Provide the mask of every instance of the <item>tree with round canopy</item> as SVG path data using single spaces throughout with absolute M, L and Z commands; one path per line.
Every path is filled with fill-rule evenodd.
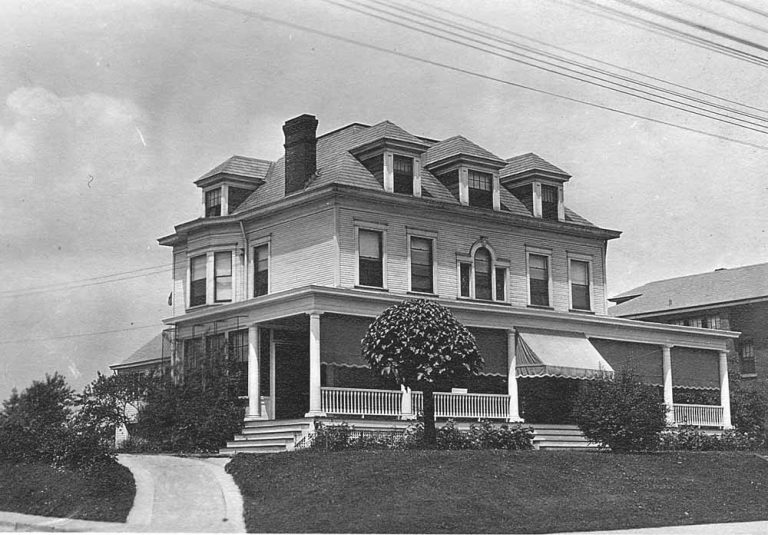
M 423 394 L 424 440 L 427 445 L 433 445 L 436 439 L 434 405 L 434 392 L 452 386 L 480 372 L 484 364 L 473 336 L 463 324 L 457 320 L 449 310 L 436 302 L 424 299 L 405 300 L 385 310 L 370 326 L 362 341 L 362 355 L 374 372 L 408 388 L 421 390 Z

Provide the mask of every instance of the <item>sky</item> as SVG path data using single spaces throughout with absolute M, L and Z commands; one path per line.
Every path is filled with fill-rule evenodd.
M 318 116 L 320 134 L 353 122 L 372 124 L 388 119 L 412 133 L 438 139 L 460 134 L 504 158 L 533 151 L 573 175 L 565 190 L 565 204 L 599 226 L 624 231 L 608 248 L 608 292 L 611 296 L 653 280 L 768 261 L 768 181 L 765 176 L 768 145 L 766 134 L 714 121 L 577 81 L 405 28 L 348 9 L 379 5 L 373 0 L 293 1 L 241 0 L 63 1 L 5 0 L 0 3 L 0 399 L 57 370 L 78 390 L 111 364 L 121 362 L 161 330 L 171 286 L 170 251 L 156 241 L 200 214 L 200 193 L 192 182 L 233 154 L 276 160 L 283 153 L 282 123 L 304 112 Z M 466 25 L 478 19 L 482 32 L 546 48 L 493 27 L 768 111 L 768 69 L 586 11 L 577 0 L 430 1 L 419 8 Z M 768 17 L 722 2 L 647 1 L 647 5 L 767 46 Z M 575 102 L 496 80 L 534 88 L 746 143 L 742 144 Z M 764 56 L 766 52 L 677 25 L 681 29 Z M 606 5 L 630 10 L 612 0 L 599 0 Z M 301 28 L 343 37 L 339 41 Z M 434 63 L 419 62 L 404 56 L 417 56 Z

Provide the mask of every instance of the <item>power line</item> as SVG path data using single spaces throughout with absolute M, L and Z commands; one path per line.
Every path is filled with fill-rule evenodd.
M 580 81 L 606 89 L 696 115 L 708 118 L 761 133 L 768 133 L 764 128 L 768 127 L 765 123 L 768 119 L 676 92 L 650 84 L 573 61 L 507 40 L 493 37 L 464 26 L 454 24 L 428 15 L 421 11 L 416 11 L 420 16 L 435 20 L 449 27 L 463 32 L 482 36 L 485 39 L 490 39 L 534 52 L 567 64 L 576 66 L 661 92 L 671 94 L 709 106 L 730 111 L 742 115 L 759 119 L 763 124 L 751 121 L 671 98 L 588 73 L 553 63 L 469 37 L 460 36 L 460 38 L 504 51 L 545 65 L 618 86 L 613 87 L 565 73 L 502 54 L 497 53 L 481 47 L 468 44 L 451 37 L 421 29 L 402 22 L 370 13 L 330 0 L 323 0 L 328 3 L 444 40 L 487 53 L 555 74 Z M 396 14 L 400 19 L 405 19 L 413 23 L 440 31 L 444 29 Z M 398 8 L 384 3 L 388 8 L 400 11 L 413 12 L 407 8 Z M 693 110 L 655 100 L 657 98 L 694 109 Z M 374 7 L 366 6 L 367 8 L 390 15 L 391 13 Z M 739 121 L 759 128 L 752 128 L 732 121 Z M 633 91 L 647 95 L 651 98 L 628 92 Z M 353 0 L 347 0 L 354 4 L 361 5 Z M 384 4 L 376 0 L 370 0 L 376 3 Z M 706 114 L 699 113 L 692 110 L 702 111 Z M 706 115 L 710 113 L 719 116 Z M 729 120 L 717 118 L 722 117 Z
M 150 328 L 156 328 L 161 327 L 161 325 L 155 324 L 148 325 L 136 326 L 128 328 L 110 330 L 84 333 L 43 338 L 34 338 L 11 340 L 0 341 L 0 345 L 37 342 L 65 339 L 85 337 L 117 333 Z
M 720 0 L 729 4 L 751 12 L 768 18 L 768 11 L 763 10 L 759 9 L 737 0 Z
M 219 3 L 213 0 L 193 0 L 200 4 L 278 25 L 321 36 L 330 39 L 392 55 L 486 80 L 543 94 L 571 102 L 577 103 L 630 117 L 668 126 L 682 130 L 692 132 L 762 150 L 768 150 L 768 146 L 749 142 L 653 118 L 585 100 L 526 85 L 437 61 L 372 44 L 328 32 L 244 9 Z
M 763 67 L 768 66 L 768 59 L 760 56 L 688 33 L 629 13 L 606 6 L 590 0 L 565 0 L 552 0 L 554 1 L 565 2 L 572 6 L 606 18 L 643 29 L 678 41 L 684 42 Z
M 585 59 L 589 61 L 617 69 L 685 90 L 757 111 L 768 113 L 767 109 L 755 107 L 745 103 L 736 101 L 704 91 L 657 77 L 619 65 L 596 58 L 580 53 L 537 39 L 531 37 L 485 21 L 479 20 L 457 12 L 447 9 L 444 5 L 440 5 L 438 9 L 443 13 L 447 13 L 458 19 L 467 20 L 484 27 L 489 28 L 533 42 L 564 53 Z M 421 6 L 427 3 L 421 2 Z
M 768 52 L 768 47 L 747 39 L 736 36 L 699 23 L 693 22 L 686 19 L 639 3 L 632 0 L 614 0 L 620 3 L 674 22 L 694 28 L 699 30 L 734 42 L 760 50 L 764 52 Z
M 13 290 L 4 292 L 0 295 L 0 299 L 5 298 L 12 298 L 43 293 L 64 291 L 106 284 L 155 275 L 163 273 L 167 273 L 167 266 L 159 270 L 150 271 L 133 275 L 115 278 L 110 280 L 104 280 L 80 284 L 64 283 L 64 286 L 55 284 L 23 290 L 13 291 Z M 105 277 L 96 277 L 100 279 Z M 91 279 L 83 279 L 87 281 Z
M 730 21 L 764 33 L 768 33 L 768 28 L 756 25 L 726 14 L 710 9 L 690 0 L 674 0 L 677 2 L 701 11 Z

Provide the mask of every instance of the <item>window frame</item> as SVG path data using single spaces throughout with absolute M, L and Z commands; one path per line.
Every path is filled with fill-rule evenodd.
M 272 293 L 272 263 L 271 240 L 271 236 L 266 237 L 250 241 L 251 253 L 249 260 L 249 276 L 248 278 L 250 286 L 248 295 L 253 298 L 260 297 Z M 266 247 L 267 253 L 267 288 L 265 293 L 256 295 L 256 275 L 257 273 L 256 250 L 262 247 Z
M 438 295 L 438 280 L 437 257 L 437 232 L 412 229 L 407 229 L 406 235 L 408 291 L 412 293 L 416 293 L 426 295 Z M 422 239 L 431 242 L 431 274 L 432 290 L 428 292 L 421 290 L 417 290 L 413 288 L 413 281 L 412 264 L 413 260 L 412 253 L 412 249 L 413 239 Z
M 414 181 L 416 165 L 415 158 L 412 156 L 408 156 L 396 153 L 393 153 L 392 158 L 392 192 L 400 194 L 413 196 L 416 190 L 415 179 Z M 396 167 L 397 159 L 410 161 L 410 191 L 408 192 L 397 191 L 397 183 L 398 185 L 397 177 L 398 173 Z
M 739 340 L 738 345 L 739 370 L 741 377 L 757 377 L 756 360 L 754 341 L 749 338 Z M 751 366 L 751 370 L 748 371 L 744 371 L 745 354 L 745 348 L 749 348 Z
M 376 223 L 360 222 L 355 224 L 354 231 L 355 261 L 355 286 L 363 289 L 384 290 L 388 290 L 387 278 L 387 258 L 387 225 Z M 363 231 L 379 233 L 380 237 L 381 258 L 382 286 L 374 286 L 361 284 L 360 279 L 360 242 L 359 235 L 361 230 Z
M 206 305 L 208 301 L 208 257 L 207 253 L 189 255 L 187 265 L 187 287 L 189 299 L 188 308 L 200 307 Z M 193 269 L 192 265 L 195 260 L 203 258 L 205 275 L 202 279 L 192 279 L 193 273 Z M 205 283 L 203 287 L 203 298 L 202 302 L 193 304 L 193 300 L 194 282 L 204 281 Z
M 211 188 L 204 191 L 204 210 L 205 218 L 214 217 L 219 217 L 223 215 L 224 195 L 223 186 L 218 186 Z M 209 205 L 209 195 L 213 194 L 218 194 L 218 205 Z M 209 212 L 211 208 L 216 207 L 214 206 L 218 206 L 218 213 L 214 214 L 210 214 Z
M 568 269 L 569 310 L 576 312 L 594 312 L 595 309 L 593 265 L 593 260 L 591 256 L 571 253 L 567 253 Z M 573 288 L 574 284 L 572 262 L 579 262 L 586 264 L 587 272 L 587 276 L 589 308 L 575 308 L 573 300 Z M 551 278 L 551 262 L 550 264 L 550 280 Z
M 552 251 L 548 249 L 530 247 L 526 247 L 526 272 L 527 298 L 527 306 L 536 308 L 549 309 L 554 309 L 553 300 Z M 544 305 L 532 303 L 531 282 L 531 255 L 545 257 L 547 260 L 547 268 L 548 304 Z
M 234 301 L 235 290 L 234 279 L 234 258 L 233 251 L 229 250 L 222 250 L 218 251 L 213 251 L 213 270 L 212 274 L 213 282 L 213 297 L 214 303 L 230 303 Z M 216 274 L 216 259 L 222 255 L 226 255 L 227 253 L 229 256 L 229 262 L 230 272 L 228 276 L 220 276 Z M 219 278 L 225 278 L 229 276 L 230 282 L 230 299 L 219 299 L 217 283 Z
M 494 175 L 490 172 L 477 170 L 472 168 L 467 168 L 467 200 L 468 206 L 473 207 L 487 209 L 493 209 L 494 207 L 493 195 L 494 189 Z M 488 189 L 471 187 L 473 174 L 476 178 L 480 175 L 482 175 L 484 179 L 487 175 L 488 183 Z M 483 193 L 483 204 L 473 203 L 472 200 L 472 192 L 474 191 Z M 486 193 L 488 194 L 487 206 L 484 199 Z M 477 199 L 477 193 L 474 198 Z
M 475 243 L 470 250 L 470 255 L 461 254 L 457 254 L 456 274 L 457 278 L 457 297 L 460 299 L 470 299 L 488 303 L 509 303 L 510 296 L 509 287 L 509 272 L 510 262 L 505 260 L 499 259 L 494 248 L 487 240 L 483 239 Z M 481 299 L 477 297 L 476 286 L 475 258 L 477 251 L 482 248 L 486 249 L 489 253 L 490 257 L 491 291 L 491 299 Z M 462 294 L 462 265 L 469 265 L 469 295 Z M 497 271 L 503 270 L 505 278 L 503 300 L 497 299 Z

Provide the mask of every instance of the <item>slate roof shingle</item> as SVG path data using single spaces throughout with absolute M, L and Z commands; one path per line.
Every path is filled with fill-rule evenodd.
M 543 159 L 534 153 L 525 154 L 513 157 L 506 160 L 507 164 L 500 172 L 500 176 L 512 176 L 529 171 L 536 170 L 544 171 L 570 177 L 568 173 Z
M 494 160 L 502 164 L 506 162 L 504 160 L 460 135 L 457 135 L 436 143 L 427 150 L 424 156 L 424 162 L 426 166 L 460 154 L 468 156 L 472 156 L 490 160 Z
M 768 297 L 768 263 L 726 269 L 652 282 L 620 294 L 609 300 L 613 301 L 638 294 L 639 296 L 609 308 L 609 314 L 615 316 L 629 316 L 641 314 L 662 313 L 694 307 L 703 307 L 730 302 L 763 297 Z
M 123 367 L 127 365 L 132 365 L 154 360 L 160 359 L 164 356 L 168 357 L 171 353 L 172 349 L 172 339 L 165 333 L 160 333 L 142 346 L 120 364 L 111 366 L 112 367 Z
M 227 174 L 250 178 L 264 179 L 272 162 L 265 160 L 236 155 L 234 155 L 196 180 L 200 181 L 218 174 Z

